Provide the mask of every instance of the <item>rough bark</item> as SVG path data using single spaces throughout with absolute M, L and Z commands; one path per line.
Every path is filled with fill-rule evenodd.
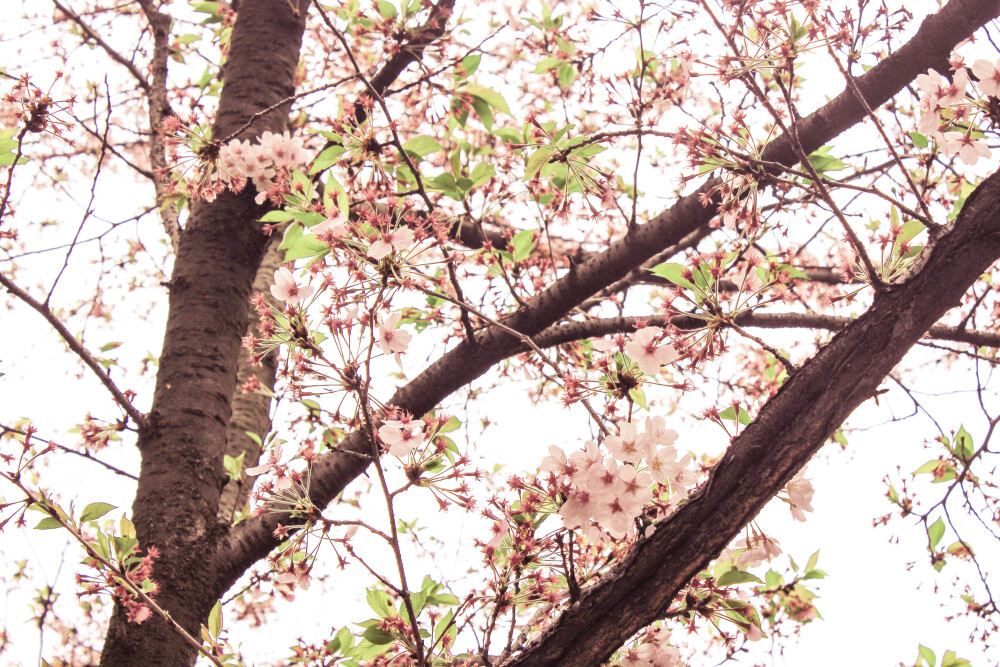
M 244 457 L 243 469 L 255 465 L 261 452 L 261 446 L 247 435 L 248 432 L 257 434 L 262 441 L 271 428 L 270 408 L 278 361 L 278 353 L 274 351 L 263 358 L 257 367 L 249 362 L 247 354 L 240 354 L 235 391 L 232 401 L 232 413 L 227 430 L 227 445 L 225 454 L 234 458 Z M 273 235 L 261 261 L 251 291 L 262 293 L 267 303 L 279 310 L 284 306 L 269 293 L 269 287 L 274 281 L 274 272 L 281 264 L 285 252 L 278 249 L 280 238 Z M 230 526 L 236 513 L 245 505 L 251 484 L 247 484 L 247 476 L 241 471 L 240 479 L 227 481 L 222 491 L 216 518 L 220 525 L 226 527 Z M 251 336 L 256 335 L 259 316 L 252 305 L 248 305 L 246 333 Z M 241 387 L 256 376 L 262 391 L 243 392 Z
M 213 573 L 203 566 L 217 539 L 216 514 L 223 481 L 222 457 L 225 450 L 241 340 L 247 325 L 247 300 L 267 239 L 256 222 L 262 209 L 254 204 L 251 190 L 237 195 L 226 193 L 213 202 L 196 204 L 181 237 L 170 284 L 169 313 L 148 427 L 140 432 L 141 469 L 132 517 L 142 548 L 156 547 L 161 554 L 154 567 L 158 602 L 194 637 L 216 598 Z M 291 95 L 305 21 L 305 1 L 246 0 L 242 5 L 234 28 L 214 136 L 225 136 L 242 125 L 251 115 Z M 134 665 L 174 667 L 194 662 L 192 649 L 156 617 L 140 625 L 126 623 L 123 612 L 117 608 L 106 639 L 101 665 L 118 667 Z M 265 130 L 284 131 L 288 108 L 280 108 L 259 119 L 249 131 L 251 137 Z
M 682 199 L 648 223 L 635 228 L 600 254 L 592 257 L 534 297 L 528 305 L 504 321 L 505 325 L 531 337 L 543 331 L 590 297 L 618 280 L 659 252 L 707 225 L 716 212 L 716 202 L 702 203 L 701 195 L 716 184 L 711 181 L 697 192 Z M 927 17 L 912 40 L 854 82 L 872 109 L 883 104 L 919 74 L 932 67 L 944 70 L 952 48 L 1000 13 L 999 0 L 953 0 L 937 14 Z M 521 351 L 521 342 L 505 332 L 491 326 L 471 341 L 464 341 L 395 393 L 389 403 L 420 416 L 453 392 L 487 371 L 494 364 Z M 216 563 L 221 579 L 231 585 L 244 571 L 278 544 L 272 533 L 279 524 L 294 525 L 294 521 L 279 512 L 246 521 L 235 527 L 218 553 Z M 310 488 L 312 500 L 323 508 L 369 465 L 363 455 L 369 451 L 360 433 L 354 433 L 335 450 L 319 458 L 311 468 Z M 805 153 L 811 153 L 865 117 L 865 110 L 851 91 L 847 90 L 799 123 L 798 135 Z M 780 136 L 767 146 L 762 159 L 789 167 L 796 163 L 796 152 L 788 136 Z
M 876 297 L 871 307 L 797 371 L 735 440 L 714 469 L 707 483 L 669 519 L 660 523 L 650 537 L 642 541 L 615 570 L 590 589 L 541 636 L 517 656 L 503 664 L 507 667 L 598 666 L 639 629 L 662 617 L 677 593 L 735 538 L 743 528 L 813 456 L 854 409 L 873 396 L 882 380 L 926 331 L 948 310 L 959 305 L 965 292 L 1000 256 L 1000 174 L 995 174 L 978 187 L 955 222 L 921 257 L 923 265 L 909 278 Z

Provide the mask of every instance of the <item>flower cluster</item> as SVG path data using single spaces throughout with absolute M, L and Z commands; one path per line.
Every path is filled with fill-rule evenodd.
M 399 420 L 385 420 L 378 431 L 379 438 L 388 446 L 389 453 L 395 456 L 400 457 L 407 455 L 424 441 L 425 435 L 423 431 L 425 424 L 422 420 L 415 420 L 404 414 Z
M 627 341 L 601 339 L 593 341 L 594 349 L 605 353 L 617 347 L 626 353 L 630 358 L 636 362 L 642 372 L 654 376 L 659 370 L 661 366 L 669 364 L 678 358 L 677 352 L 669 345 L 663 344 L 664 329 L 654 326 L 646 326 L 629 335 Z
M 972 134 L 977 124 L 970 119 L 976 106 L 967 100 L 966 93 L 970 83 L 968 69 L 961 67 L 956 70 L 951 82 L 946 81 L 939 73 L 932 69 L 925 74 L 916 77 L 916 84 L 923 93 L 920 102 L 922 115 L 917 127 L 920 132 L 931 135 L 946 155 L 958 155 L 967 165 L 974 165 L 980 157 L 988 158 L 992 155 L 984 142 Z M 983 96 L 996 97 L 1000 89 L 1000 59 L 995 64 L 981 58 L 973 64 L 972 71 L 980 79 L 975 86 Z M 943 117 L 942 112 L 949 112 L 949 118 Z
M 240 191 L 251 181 L 257 190 L 256 202 L 261 205 L 267 198 L 281 204 L 281 196 L 289 191 L 288 183 L 291 172 L 309 162 L 311 156 L 304 148 L 302 138 L 292 137 L 288 131 L 281 134 L 265 131 L 256 141 L 232 139 L 227 142 L 210 138 L 208 129 L 192 119 L 185 123 L 175 116 L 165 118 L 160 130 L 166 150 L 167 161 L 174 173 L 168 177 L 168 170 L 158 174 L 172 189 L 181 188 L 191 197 L 211 201 L 227 187 L 234 192 Z M 182 164 L 189 165 L 180 170 Z
M 235 191 L 241 190 L 247 181 L 251 181 L 259 193 L 256 198 L 257 204 L 262 204 L 267 197 L 277 193 L 272 191 L 280 187 L 279 172 L 288 172 L 308 162 L 309 154 L 303 147 L 303 140 L 298 137 L 292 138 L 287 130 L 283 135 L 265 131 L 260 137 L 257 144 L 252 144 L 249 140 L 241 141 L 235 138 L 219 149 L 219 159 L 222 178 L 230 183 L 230 187 Z
M 682 667 L 686 664 L 681 660 L 678 648 L 669 644 L 671 632 L 664 627 L 659 627 L 654 629 L 645 636 L 642 643 L 627 652 L 622 657 L 619 664 L 622 667 Z
M 550 455 L 544 458 L 541 467 L 566 487 L 567 500 L 559 510 L 565 529 L 578 529 L 592 542 L 603 543 L 605 533 L 618 540 L 632 532 L 634 521 L 654 498 L 652 487 L 654 482 L 662 485 L 669 484 L 674 493 L 686 496 L 686 470 L 691 460 L 688 454 L 679 460 L 673 443 L 678 435 L 665 427 L 663 417 L 646 418 L 645 432 L 640 433 L 632 423 L 624 422 L 619 425 L 619 434 L 608 436 L 603 442 L 611 456 L 606 458 L 596 444 L 590 441 L 583 450 L 568 456 L 557 445 L 549 448 Z

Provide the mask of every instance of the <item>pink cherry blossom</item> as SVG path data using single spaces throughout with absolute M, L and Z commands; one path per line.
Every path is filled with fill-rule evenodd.
M 504 520 L 494 522 L 491 528 L 492 537 L 486 544 L 491 547 L 496 548 L 500 546 L 503 540 L 509 533 L 511 526 L 509 522 Z
M 541 470 L 554 473 L 558 477 L 571 477 L 575 474 L 576 470 L 575 466 L 568 460 L 564 451 L 557 446 L 549 446 L 549 456 L 544 457 L 541 463 Z
M 982 93 L 989 96 L 1000 97 L 1000 59 L 993 63 L 984 59 L 980 59 L 975 61 L 972 67 L 973 72 L 979 79 L 977 86 Z
M 260 137 L 260 147 L 275 165 L 281 168 L 292 168 L 307 163 L 310 154 L 303 148 L 303 140 L 299 137 L 292 138 L 287 130 L 281 135 L 266 131 Z
M 753 567 L 757 567 L 765 561 L 770 561 L 775 557 L 782 553 L 777 540 L 761 535 L 753 539 L 748 545 L 745 539 L 736 542 L 737 546 L 743 545 L 748 549 L 739 555 L 737 560 L 737 564 L 739 568 Z
M 371 258 L 377 261 L 382 259 L 388 255 L 394 250 L 400 252 L 407 249 L 414 242 L 414 233 L 407 227 L 402 227 L 388 235 L 384 236 L 373 243 L 370 248 L 368 254 Z
M 964 99 L 967 86 L 969 82 L 968 71 L 964 68 L 960 68 L 956 72 L 950 84 L 938 73 L 932 69 L 928 70 L 928 74 L 916 76 L 916 84 L 931 100 L 931 107 L 946 108 Z
M 984 141 L 980 140 L 972 139 L 971 135 L 961 132 L 944 132 L 945 144 L 944 150 L 946 154 L 951 155 L 958 154 L 960 158 L 968 165 L 975 165 L 978 161 L 979 157 L 989 158 L 991 153 Z
M 633 424 L 623 421 L 619 426 L 619 434 L 606 437 L 603 444 L 613 456 L 621 462 L 637 463 L 642 459 L 646 444 L 651 439 L 647 433 L 639 434 Z
M 644 453 L 645 461 L 652 479 L 658 483 L 665 484 L 682 473 L 684 469 L 684 463 L 677 460 L 677 451 L 673 446 L 659 447 L 650 442 Z
M 378 343 L 385 355 L 394 354 L 397 362 L 400 363 L 400 354 L 406 350 L 411 339 L 411 334 L 404 330 L 397 330 L 396 327 L 401 318 L 401 314 L 397 312 L 391 314 L 382 321 L 379 326 L 379 334 Z
M 575 529 L 589 523 L 597 504 L 595 495 L 585 488 L 575 488 L 570 491 L 568 500 L 561 506 L 559 513 L 562 517 L 564 527 L 568 529 Z
M 799 521 L 805 521 L 806 519 L 804 512 L 814 512 L 811 503 L 814 492 L 814 490 L 810 480 L 804 478 L 805 468 L 802 468 L 788 483 L 784 489 L 788 496 L 788 501 L 793 518 Z
M 293 304 L 305 299 L 312 295 L 314 291 L 314 287 L 310 285 L 300 286 L 295 280 L 290 270 L 285 267 L 280 267 L 275 273 L 275 284 L 269 288 L 274 298 L 284 301 L 289 304 Z
M 248 476 L 257 476 L 265 473 L 273 469 L 277 465 L 281 455 L 281 445 L 277 444 L 272 450 L 267 453 L 266 462 L 255 467 L 249 468 L 245 471 Z
M 398 457 L 404 457 L 424 441 L 424 434 L 422 430 L 423 421 L 414 421 L 408 426 L 402 426 L 397 422 L 386 422 L 379 428 L 378 433 L 381 440 L 389 446 L 389 453 Z
M 646 417 L 644 428 L 646 432 L 655 444 L 660 445 L 668 445 L 672 444 L 677 440 L 678 436 L 677 432 L 671 429 L 666 429 L 666 422 L 664 418 L 659 416 Z
M 342 214 L 336 212 L 332 216 L 313 226 L 310 230 L 313 234 L 317 235 L 329 231 L 334 238 L 341 238 L 351 231 Z
M 660 345 L 653 340 L 663 333 L 662 328 L 649 326 L 641 329 L 630 336 L 630 341 L 625 347 L 626 354 L 637 363 L 642 372 L 651 375 L 657 374 L 661 365 L 668 364 L 676 359 L 678 355 L 674 349 L 668 345 Z

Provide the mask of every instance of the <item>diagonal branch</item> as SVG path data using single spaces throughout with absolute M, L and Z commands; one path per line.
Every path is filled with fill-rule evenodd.
M 981 183 L 958 218 L 929 249 L 922 265 L 904 281 L 877 295 L 868 311 L 848 326 L 791 377 L 731 445 L 706 482 L 674 515 L 658 524 L 652 535 L 638 544 L 622 563 L 566 610 L 547 631 L 505 666 L 554 667 L 567 664 L 596 667 L 638 630 L 661 617 L 682 588 L 715 557 L 821 447 L 853 410 L 873 396 L 888 373 L 937 320 L 960 302 L 965 292 L 1000 256 L 1000 232 L 994 224 L 1000 212 L 1000 172 Z
M 593 256 L 535 296 L 529 304 L 505 320 L 505 325 L 531 337 L 545 330 L 591 296 L 620 279 L 661 250 L 675 244 L 688 235 L 706 226 L 716 213 L 717 200 L 702 201 L 719 182 L 713 179 L 644 225 L 637 226 L 603 252 Z M 870 106 L 881 106 L 927 67 L 941 67 L 955 46 L 1000 13 L 1000 0 L 953 0 L 937 14 L 927 17 L 912 40 L 854 82 Z M 414 414 L 423 414 L 453 392 L 487 371 L 492 365 L 520 351 L 520 340 L 492 326 L 478 335 L 474 341 L 464 341 L 395 393 L 390 403 Z M 245 521 L 234 529 L 221 546 L 215 560 L 221 591 L 229 587 L 245 570 L 279 543 L 272 533 L 278 524 L 294 525 L 295 521 L 280 512 Z M 345 439 L 338 448 L 315 460 L 311 470 L 310 485 L 312 500 L 319 506 L 325 506 L 368 466 L 362 437 L 357 433 Z M 803 151 L 808 155 L 866 116 L 853 90 L 847 90 L 798 124 L 798 138 Z M 796 151 L 788 136 L 779 136 L 767 146 L 762 158 L 789 167 L 797 163 Z M 895 286 L 886 292 L 894 295 Z
M 48 306 L 33 298 L 4 275 L 0 273 L 0 284 L 16 297 L 40 314 L 64 340 L 69 348 L 88 366 L 112 395 L 121 408 L 134 422 L 141 429 L 147 425 L 146 416 L 133 406 L 130 400 L 115 384 L 100 364 L 93 356 L 67 328 Z

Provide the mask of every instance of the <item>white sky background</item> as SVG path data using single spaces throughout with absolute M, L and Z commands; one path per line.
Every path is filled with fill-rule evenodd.
M 757 521 L 801 566 L 813 551 L 820 549 L 819 567 L 829 575 L 818 587 L 817 607 L 825 619 L 804 626 L 800 642 L 789 645 L 784 656 L 757 659 L 777 666 L 912 663 L 919 642 L 941 655 L 949 647 L 978 666 L 997 663 L 998 655 L 985 655 L 968 641 L 970 626 L 963 620 L 944 624 L 946 596 L 932 593 L 936 583 L 946 588 L 957 570 L 973 582 L 969 565 L 952 560 L 939 576 L 928 565 L 924 530 L 907 522 L 894 522 L 887 528 L 872 528 L 872 518 L 891 511 L 881 479 L 899 466 L 905 475 L 938 454 L 921 446 L 937 430 L 922 415 L 902 423 L 850 433 L 847 451 L 826 447 L 808 468 L 816 489 L 814 512 L 805 524 L 793 522 L 785 505 L 776 501 Z M 116 415 L 101 385 L 66 352 L 61 341 L 37 315 L 19 304 L 0 318 L 0 419 L 6 424 L 23 415 L 31 418 L 43 436 L 71 446 L 76 436 L 63 434 L 89 411 L 102 418 Z M 509 473 L 535 469 L 551 443 L 572 450 L 590 436 L 580 410 L 565 411 L 552 404 L 533 408 L 525 399 L 526 384 L 490 390 L 491 417 L 497 421 L 481 435 L 470 418 L 475 450 L 487 464 L 504 463 Z M 283 606 L 264 632 L 235 628 L 232 634 L 250 661 L 281 659 L 297 635 L 320 641 L 331 628 L 371 617 L 357 571 L 332 580 L 327 593 L 299 591 L 296 606 Z M 18 533 L 7 528 L 0 543 L 0 557 L 5 562 L 28 556 L 37 583 L 53 583 L 62 594 L 59 607 L 64 615 L 74 604 L 72 577 L 83 552 L 74 544 L 64 551 L 65 540 L 55 531 Z M 946 371 L 938 366 L 914 375 L 917 385 L 948 395 L 924 398 L 946 432 L 964 424 L 979 444 L 987 428 L 974 396 L 975 378 L 967 364 L 958 363 Z M 67 455 L 54 460 L 45 484 L 59 489 L 64 498 L 76 498 L 77 508 L 98 499 L 128 510 L 132 497 L 131 485 L 83 460 Z M 89 328 L 88 342 L 93 349 L 109 341 L 125 341 L 118 351 L 125 366 L 133 366 L 149 352 L 158 353 L 167 293 L 153 290 L 132 294 L 133 306 L 151 305 L 150 323 L 116 320 L 111 331 Z M 487 523 L 454 510 L 442 516 L 426 494 L 408 493 L 403 519 L 418 518 L 431 535 L 449 535 L 451 544 L 486 537 Z M 15 652 L 1 658 L 15 665 L 37 662 L 37 629 L 19 624 L 34 593 L 24 590 L 3 600 L 0 610 L 15 640 Z M 678 447 L 718 453 L 726 441 L 720 429 L 678 419 L 685 411 L 694 415 L 711 404 L 707 398 L 694 393 L 669 420 L 681 435 Z M 111 178 L 99 184 L 98 214 L 112 219 L 132 214 L 135 203 L 151 201 L 149 188 L 122 192 Z M 878 408 L 870 400 L 848 422 L 855 428 L 871 426 L 911 412 L 911 401 L 893 384 Z M 20 206 L 22 219 L 51 217 L 76 222 L 82 208 L 66 202 L 51 210 L 51 192 L 27 191 Z M 87 247 L 80 248 L 56 296 L 65 303 L 93 287 Z M 436 565 L 456 579 L 479 563 L 477 554 L 468 547 L 455 557 L 443 548 Z M 116 465 L 134 472 L 138 470 L 138 453 L 128 445 L 98 454 Z M 762 332 L 765 339 L 793 351 L 798 340 L 812 341 L 812 332 Z M 984 564 L 1000 562 L 1000 553 L 982 540 L 969 538 Z M 412 561 L 411 588 L 426 572 L 440 580 L 440 574 L 425 562 Z M 412 377 L 423 367 L 421 349 L 417 345 L 407 358 L 407 374 Z M 51 277 L 63 258 L 58 255 L 31 259 Z M 151 387 L 135 380 L 124 385 L 140 389 L 139 405 L 150 399 Z M 38 232 L 39 243 L 55 238 L 56 229 Z M 917 16 L 927 3 L 907 3 Z M 148 228 L 142 235 L 148 246 L 155 234 Z M 843 88 L 836 77 L 830 95 Z M 995 394 L 987 407 L 1000 409 Z M 509 98 L 517 120 L 524 119 Z M 1000 155 L 987 162 L 993 169 Z M 955 539 L 946 533 L 943 545 Z M 451 591 L 462 598 L 464 588 Z M 306 613 L 299 604 L 313 605 Z

